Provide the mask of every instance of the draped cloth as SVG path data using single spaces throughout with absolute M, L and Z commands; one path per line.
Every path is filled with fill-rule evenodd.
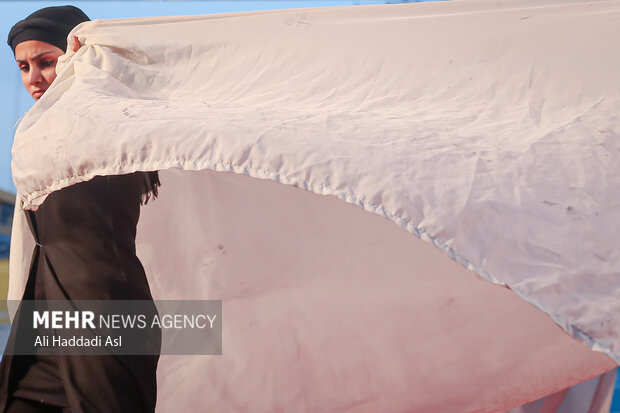
M 23 208 L 34 209 L 52 192 L 96 176 L 159 170 L 162 187 L 159 198 L 143 208 L 136 245 L 155 299 L 221 299 L 223 303 L 223 356 L 162 356 L 158 369 L 158 406 L 161 412 L 201 403 L 218 411 L 503 411 L 558 392 L 614 369 L 620 359 L 620 208 L 620 92 L 618 48 L 620 1 L 520 1 L 471 1 L 290 10 L 197 16 L 104 20 L 83 23 L 72 32 L 84 46 L 60 58 L 55 82 L 19 123 L 13 149 L 13 174 Z M 20 297 L 25 280 L 20 246 L 31 241 L 16 218 L 9 297 Z

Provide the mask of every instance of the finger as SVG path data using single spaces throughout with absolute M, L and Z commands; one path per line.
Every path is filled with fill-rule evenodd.
M 78 52 L 77 51 L 81 46 L 81 45 L 77 37 L 78 36 L 73 36 L 72 48 L 74 52 Z

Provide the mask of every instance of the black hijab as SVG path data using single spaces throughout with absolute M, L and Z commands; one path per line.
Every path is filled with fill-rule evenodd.
M 7 42 L 15 54 L 15 48 L 19 43 L 29 40 L 39 40 L 53 45 L 65 51 L 67 48 L 67 37 L 71 30 L 80 23 L 90 20 L 84 12 L 75 6 L 63 6 L 47 7 L 34 12 L 24 19 L 15 24 L 9 33 Z

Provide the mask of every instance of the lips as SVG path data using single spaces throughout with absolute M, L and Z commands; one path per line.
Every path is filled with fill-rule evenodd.
M 44 91 L 45 90 L 37 90 L 32 93 L 33 98 L 38 99 L 43 95 Z

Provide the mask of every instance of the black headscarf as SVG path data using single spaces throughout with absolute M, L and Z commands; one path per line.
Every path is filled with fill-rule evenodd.
M 68 5 L 43 8 L 33 13 L 13 26 L 9 33 L 7 42 L 15 54 L 15 48 L 19 43 L 29 40 L 39 40 L 53 45 L 65 51 L 67 48 L 67 36 L 75 26 L 82 22 L 90 20 L 84 12 L 76 7 Z

